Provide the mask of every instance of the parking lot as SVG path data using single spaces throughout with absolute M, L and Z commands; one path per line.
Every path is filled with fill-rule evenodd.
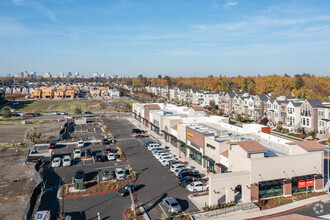
M 111 192 L 97 195 L 61 200 L 57 200 L 57 189 L 61 180 L 66 184 L 72 183 L 72 179 L 77 169 L 83 168 L 86 174 L 86 181 L 94 181 L 100 178 L 100 174 L 103 169 L 113 170 L 118 167 L 125 168 L 130 164 L 133 169 L 138 173 L 138 178 L 136 182 L 138 189 L 135 193 L 137 196 L 138 204 L 143 206 L 152 219 L 160 219 L 164 212 L 166 217 L 171 215 L 162 203 L 162 199 L 170 197 L 176 198 L 181 206 L 184 213 L 189 213 L 198 210 L 188 198 L 189 193 L 186 189 L 179 186 L 177 177 L 170 171 L 168 167 L 163 167 L 159 161 L 153 157 L 151 152 L 147 148 L 143 146 L 144 141 L 150 140 L 150 138 L 136 138 L 131 136 L 131 131 L 134 126 L 126 118 L 121 118 L 114 120 L 106 119 L 104 120 L 114 137 L 118 140 L 119 146 L 123 151 L 127 157 L 127 161 L 123 162 L 119 161 L 113 161 L 97 162 L 92 159 L 86 160 L 79 159 L 74 161 L 70 167 L 64 167 L 52 168 L 49 164 L 44 167 L 43 177 L 45 181 L 46 190 L 41 199 L 41 204 L 38 210 L 51 210 L 53 214 L 58 214 L 62 207 L 65 213 L 70 215 L 75 219 L 98 219 L 97 213 L 100 214 L 101 219 L 123 219 L 123 213 L 126 208 L 130 207 L 131 203 L 129 196 L 123 197 L 118 196 L 115 192 Z M 62 157 L 69 154 L 73 159 L 73 151 L 78 147 L 77 143 L 59 143 L 54 151 L 54 157 Z M 98 140 L 85 141 L 85 148 L 80 148 L 83 153 L 85 149 L 90 149 L 94 153 L 104 151 L 106 146 L 117 147 L 114 145 L 104 145 Z M 94 125 L 94 124 L 79 127 L 73 134 L 78 136 L 80 130 L 93 130 Z M 37 150 L 48 149 L 48 144 L 37 147 Z M 93 135 L 93 131 L 87 131 L 86 137 Z M 101 131 L 100 134 L 104 135 Z
M 102 130 L 101 127 L 101 125 L 97 122 L 89 122 L 91 123 L 83 124 L 79 124 L 74 126 L 74 132 L 71 134 L 70 135 L 72 139 L 79 140 L 89 141 L 90 140 L 99 140 L 105 137 L 105 135 Z
M 182 208 L 184 213 L 190 213 L 188 212 L 198 211 L 197 207 L 188 199 L 189 192 L 178 184 L 178 178 L 170 171 L 168 167 L 163 167 L 159 161 L 153 157 L 151 152 L 145 147 L 141 143 L 152 139 L 148 138 L 136 139 L 131 137 L 131 131 L 134 126 L 128 120 L 121 118 L 117 120 L 105 120 L 108 127 L 117 140 L 120 140 L 119 145 L 124 151 L 128 161 L 138 173 L 138 177 L 137 184 L 144 185 L 137 193 L 139 204 L 143 206 L 148 213 L 151 219 L 160 219 L 162 212 L 169 216 L 166 208 L 162 205 L 162 200 L 167 197 L 172 197 L 177 199 Z

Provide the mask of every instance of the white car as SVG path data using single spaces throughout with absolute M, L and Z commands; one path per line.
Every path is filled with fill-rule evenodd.
M 60 115 L 60 113 L 58 112 L 54 112 L 51 114 L 56 115 Z
M 174 158 L 173 155 L 169 154 L 161 156 L 158 160 L 160 161 L 160 162 L 165 159 L 173 159 Z
M 175 158 L 171 157 L 166 158 L 168 157 L 164 158 L 163 159 L 161 162 L 162 165 L 164 166 L 168 166 L 169 161 L 173 160 Z
M 163 153 L 161 153 L 155 156 L 158 160 L 163 156 L 168 155 L 170 154 L 167 152 Z
M 186 189 L 187 187 L 188 191 L 193 192 L 197 192 L 206 191 L 204 190 L 208 191 L 209 188 L 208 183 L 204 183 L 200 181 L 195 181 L 191 183 L 186 186 Z
M 159 151 L 163 150 L 165 149 L 161 147 L 158 147 L 154 148 L 150 151 L 154 154 Z
M 148 146 L 148 150 L 151 150 L 155 148 L 160 147 L 160 145 L 156 143 L 154 144 L 149 144 Z
M 115 171 L 116 178 L 119 180 L 123 180 L 125 176 L 125 174 L 122 168 L 116 168 Z
M 169 151 L 165 149 L 160 149 L 162 150 L 158 150 L 154 152 L 153 153 L 153 154 L 155 157 L 162 153 L 166 153 L 169 152 Z
M 83 141 L 79 141 L 78 144 L 78 148 L 83 148 L 85 144 L 84 143 Z
M 109 161 L 113 160 L 117 159 L 116 158 L 115 154 L 111 153 L 108 153 L 107 156 L 107 158 Z
M 60 167 L 61 165 L 61 158 L 60 157 L 56 157 L 52 160 L 51 165 L 51 167 Z
M 73 116 L 69 115 L 65 115 L 64 118 L 69 119 L 73 119 Z
M 82 156 L 82 153 L 80 149 L 76 149 L 75 151 L 74 149 L 74 159 L 79 158 Z
M 184 168 L 187 166 L 185 164 L 181 163 L 177 164 L 173 164 L 170 169 L 173 173 L 177 168 Z
M 71 166 L 71 157 L 69 155 L 65 155 L 62 160 L 63 167 L 64 166 Z

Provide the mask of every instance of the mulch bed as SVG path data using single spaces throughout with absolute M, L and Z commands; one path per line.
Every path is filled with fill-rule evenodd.
M 73 193 L 69 193 L 68 191 L 69 187 L 73 187 L 75 185 L 73 184 L 64 185 L 64 198 L 66 197 L 77 196 L 93 194 L 105 192 L 109 192 L 113 191 L 118 190 L 123 186 L 128 183 L 132 183 L 136 181 L 137 177 L 137 175 L 134 176 L 131 176 L 126 179 L 123 181 L 113 182 L 112 180 L 108 181 L 102 182 L 97 183 L 96 181 L 94 182 L 90 182 L 84 183 L 84 185 L 86 190 L 78 192 Z
M 131 208 L 127 208 L 124 213 L 125 220 L 135 220 L 135 219 L 139 220 L 143 220 L 144 218 L 141 214 L 139 209 L 137 208 L 135 212 L 136 212 L 136 214 L 134 217 L 134 213 L 132 209 Z

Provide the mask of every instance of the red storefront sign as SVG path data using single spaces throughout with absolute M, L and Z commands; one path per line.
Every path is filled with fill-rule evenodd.
M 298 188 L 305 188 L 306 186 L 306 180 L 299 180 L 298 183 Z
M 308 187 L 312 187 L 314 184 L 314 180 L 312 179 L 307 179 L 306 182 L 306 186 Z
M 299 180 L 298 183 L 298 188 L 302 188 L 311 187 L 314 185 L 314 180 L 312 179 L 307 179 L 305 180 Z

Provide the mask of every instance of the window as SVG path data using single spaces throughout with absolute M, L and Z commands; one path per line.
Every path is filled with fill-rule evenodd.
M 282 180 L 274 180 L 276 181 L 264 182 L 260 182 L 259 185 L 259 198 L 264 198 L 278 196 L 283 194 L 283 184 Z
M 305 125 L 305 118 L 303 118 L 303 125 Z
M 306 125 L 309 126 L 309 119 L 307 117 L 306 121 Z
M 215 150 L 215 147 L 209 144 L 207 144 L 207 147 L 212 149 Z

